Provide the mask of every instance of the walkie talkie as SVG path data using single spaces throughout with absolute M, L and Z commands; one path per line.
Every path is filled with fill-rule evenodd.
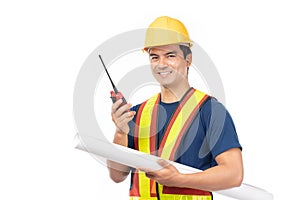
M 125 104 L 127 104 L 127 102 L 122 93 L 119 91 L 118 90 L 114 84 L 109 74 L 105 65 L 101 56 L 100 54 L 99 57 L 106 72 L 106 74 L 107 74 L 112 85 L 114 91 L 112 91 L 110 92 L 111 96 L 110 98 L 111 98 L 113 103 L 115 103 L 117 100 L 122 99 L 123 102 L 122 102 L 121 106 Z

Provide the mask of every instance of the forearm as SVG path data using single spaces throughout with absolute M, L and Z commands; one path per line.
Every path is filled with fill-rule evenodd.
M 130 171 L 130 169 L 128 166 L 112 161 L 109 160 L 108 159 L 107 164 L 109 170 L 109 174 L 112 180 L 113 180 L 116 182 L 120 182 L 126 179 Z M 119 131 L 116 131 L 114 138 L 113 143 L 128 147 L 127 146 L 128 142 L 127 136 L 128 135 Z
M 195 189 L 199 189 L 207 191 L 214 191 L 226 189 L 239 186 L 242 182 L 243 178 L 243 170 L 241 169 L 232 168 L 231 166 L 219 165 L 214 167 L 213 167 L 206 170 L 205 171 L 192 174 L 180 174 L 177 183 L 179 188 L 180 187 L 191 188 Z
M 178 174 L 178 185 L 182 185 L 179 187 L 184 187 L 204 190 L 209 191 L 213 191 L 225 189 L 240 186 L 242 182 L 243 178 L 243 172 L 244 174 L 243 167 L 242 156 L 241 152 L 239 148 L 233 148 L 223 153 L 216 157 L 216 160 L 218 164 L 217 166 L 210 168 L 202 172 L 191 174 Z

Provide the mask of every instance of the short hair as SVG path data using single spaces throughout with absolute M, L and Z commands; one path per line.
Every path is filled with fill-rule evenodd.
M 186 59 L 187 55 L 191 54 L 192 52 L 190 48 L 190 47 L 183 45 L 180 44 L 179 46 L 183 53 L 184 59 Z
M 180 49 L 182 50 L 184 59 L 186 59 L 187 55 L 192 54 L 192 52 L 189 46 L 181 45 L 179 45 Z M 187 67 L 187 75 L 189 72 L 189 67 Z

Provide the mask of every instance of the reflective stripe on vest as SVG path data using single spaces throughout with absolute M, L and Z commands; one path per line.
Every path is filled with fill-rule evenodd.
M 158 109 L 160 98 L 160 93 L 154 96 L 142 104 L 141 105 L 137 113 L 136 120 L 136 124 L 134 132 L 134 141 L 135 149 L 150 154 L 156 155 L 169 160 L 174 160 L 177 148 L 181 140 L 193 121 L 199 110 L 203 102 L 207 99 L 208 95 L 192 88 L 191 88 L 181 100 L 179 105 L 173 114 L 170 120 L 158 149 L 156 146 L 157 121 Z M 130 200 L 149 200 L 156 199 L 157 193 L 156 182 L 151 179 L 147 178 L 144 172 L 137 171 L 134 173 L 132 187 L 130 191 Z M 158 184 L 159 195 L 161 200 L 174 200 L 178 199 L 189 200 L 211 200 L 211 193 L 209 192 L 200 190 L 183 188 L 168 187 Z

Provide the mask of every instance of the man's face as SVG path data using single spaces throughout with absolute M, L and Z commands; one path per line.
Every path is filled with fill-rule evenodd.
M 159 82 L 161 86 L 170 87 L 176 87 L 180 86 L 183 82 L 187 82 L 187 69 L 190 65 L 191 61 L 191 54 L 188 55 L 186 59 L 185 59 L 182 51 L 179 46 L 180 45 L 168 45 L 155 47 L 151 48 L 149 52 L 149 56 L 151 67 L 152 72 L 155 79 Z

